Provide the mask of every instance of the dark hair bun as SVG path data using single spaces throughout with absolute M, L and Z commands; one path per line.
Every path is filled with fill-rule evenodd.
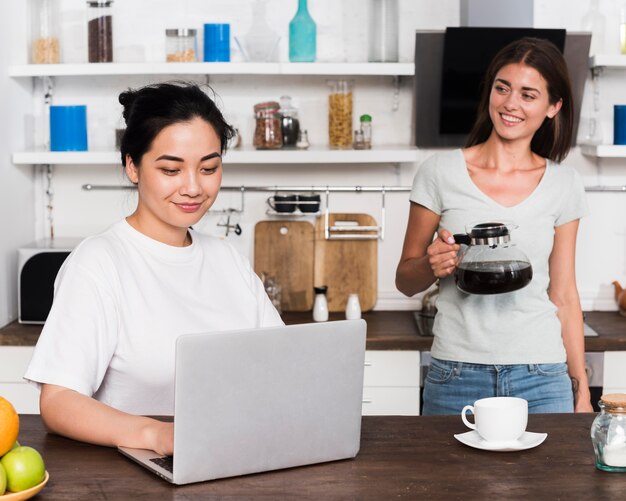
M 130 89 L 121 93 L 118 98 L 120 103 L 124 108 L 122 115 L 127 123 L 128 118 L 132 108 L 137 96 L 137 91 Z

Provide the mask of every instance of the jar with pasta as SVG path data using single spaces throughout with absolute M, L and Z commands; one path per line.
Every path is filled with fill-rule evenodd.
M 256 149 L 277 149 L 281 148 L 283 144 L 281 127 L 281 123 L 279 111 L 280 106 L 278 102 L 272 101 L 259 103 L 254 106 L 255 117 L 256 123 L 253 144 Z
M 31 13 L 32 24 L 31 60 L 33 64 L 53 64 L 60 63 L 60 45 L 58 33 L 58 2 L 55 0 L 33 0 Z
M 329 99 L 328 117 L 329 121 L 329 144 L 331 148 L 342 149 L 348 149 L 352 147 L 352 104 L 353 100 L 352 93 L 352 82 L 345 80 L 336 80 L 330 82 L 331 88 Z
M 197 53 L 196 46 L 196 29 L 166 29 L 166 62 L 195 62 Z

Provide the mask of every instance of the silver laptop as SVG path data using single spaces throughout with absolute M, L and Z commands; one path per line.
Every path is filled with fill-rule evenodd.
M 178 338 L 176 346 L 176 366 L 173 457 L 162 457 L 152 451 L 119 447 L 121 452 L 174 484 L 183 484 L 355 457 L 360 448 L 360 441 L 366 324 L 363 320 L 347 320 L 235 331 L 184 335 Z

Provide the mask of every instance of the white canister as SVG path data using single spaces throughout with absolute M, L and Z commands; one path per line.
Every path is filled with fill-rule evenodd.
M 361 309 L 358 294 L 354 293 L 349 294 L 346 305 L 345 315 L 347 320 L 355 320 L 361 318 Z
M 315 295 L 314 305 L 313 310 L 313 320 L 317 322 L 327 321 L 329 317 L 328 305 L 326 296 L 327 286 L 322 286 L 318 287 L 314 287 Z

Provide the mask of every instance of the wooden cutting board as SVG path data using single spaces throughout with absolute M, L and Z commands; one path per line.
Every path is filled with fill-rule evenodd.
M 325 220 L 323 216 L 317 219 L 315 230 L 314 286 L 328 285 L 327 298 L 330 312 L 344 312 L 349 293 L 358 293 L 362 311 L 369 311 L 374 307 L 377 297 L 377 257 L 378 239 L 364 240 L 351 239 L 331 240 L 326 240 L 324 233 Z M 360 226 L 377 226 L 374 218 L 367 214 L 329 213 L 329 226 L 355 222 Z M 364 234 L 372 234 L 372 232 L 353 232 Z
M 281 289 L 281 310 L 286 311 L 311 311 L 313 306 L 314 225 L 305 221 L 260 221 L 255 226 L 254 255 L 254 270 L 259 276 L 264 273 L 277 279 Z

